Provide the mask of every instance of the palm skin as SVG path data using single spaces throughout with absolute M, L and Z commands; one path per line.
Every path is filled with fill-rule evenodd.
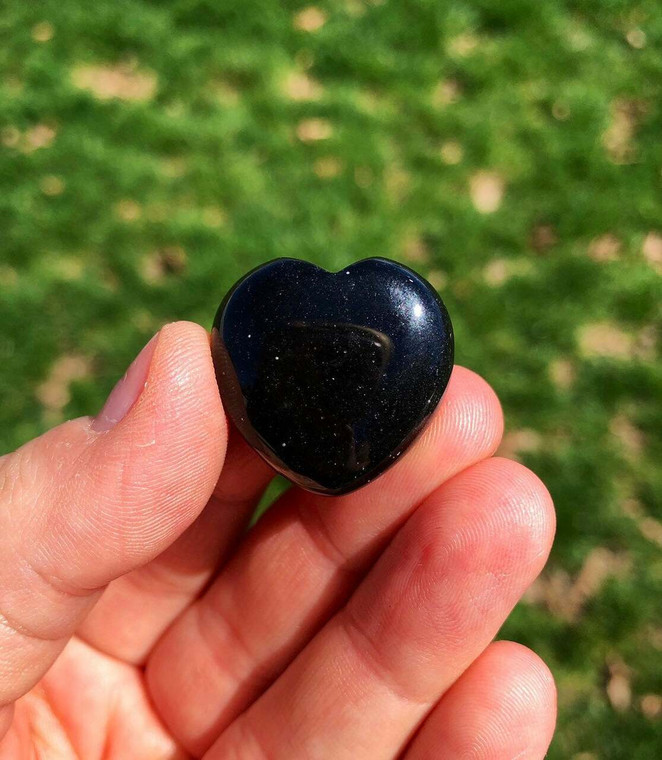
M 227 425 L 215 385 L 207 335 L 197 326 L 179 322 L 161 329 L 137 398 L 121 419 L 99 429 L 87 418 L 64 424 L 0 462 L 0 682 L 0 759 L 42 758 L 359 758 L 543 758 L 554 727 L 555 693 L 551 674 L 535 654 L 513 642 L 491 642 L 510 610 L 544 565 L 554 532 L 554 515 L 549 495 L 536 476 L 518 464 L 492 456 L 502 435 L 500 404 L 484 380 L 458 367 L 431 423 L 409 453 L 380 479 L 353 494 L 330 499 L 291 488 L 250 531 L 247 523 L 272 473 Z M 136 370 L 131 369 L 123 385 L 136 384 Z

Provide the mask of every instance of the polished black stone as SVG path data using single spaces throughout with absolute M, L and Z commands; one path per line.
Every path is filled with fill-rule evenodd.
M 364 259 L 334 274 L 305 261 L 283 257 L 251 271 L 232 288 L 218 309 L 212 332 L 212 348 L 217 378 L 225 408 L 244 437 L 278 471 L 307 490 L 328 494 L 347 493 L 373 480 L 395 461 L 415 439 L 442 397 L 452 371 L 454 346 L 452 326 L 446 309 L 434 289 L 416 273 L 401 264 L 382 258 Z

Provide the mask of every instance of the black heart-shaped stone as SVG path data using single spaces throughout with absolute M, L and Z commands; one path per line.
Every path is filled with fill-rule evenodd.
M 212 329 L 212 351 L 221 395 L 227 412 L 243 436 L 273 467 L 295 483 L 314 492 L 337 495 L 347 493 L 377 478 L 404 452 L 421 431 L 443 395 L 452 370 L 454 349 L 453 332 L 448 312 L 433 287 L 406 266 L 383 258 L 368 258 L 334 274 L 305 261 L 283 257 L 256 268 L 237 283 L 221 303 Z

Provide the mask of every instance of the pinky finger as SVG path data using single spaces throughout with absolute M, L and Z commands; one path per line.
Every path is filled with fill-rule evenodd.
M 553 678 L 547 666 L 529 649 L 513 642 L 501 641 L 490 645 L 472 665 L 446 693 L 426 720 L 404 754 L 404 760 L 453 760 L 470 757 L 475 760 L 542 760 L 545 756 L 554 731 L 556 716 L 556 691 Z

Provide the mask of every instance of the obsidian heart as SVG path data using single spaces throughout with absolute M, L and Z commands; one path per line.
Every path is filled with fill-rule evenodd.
M 240 280 L 227 295 L 218 310 L 212 332 L 212 348 L 218 383 L 226 410 L 243 436 L 274 468 L 299 485 L 311 491 L 335 495 L 351 491 L 375 479 L 404 452 L 420 432 L 441 398 L 452 371 L 454 346 L 452 326 L 446 308 L 434 289 L 421 277 L 403 265 L 383 258 L 368 258 L 334 274 L 307 262 L 283 257 L 259 267 Z

